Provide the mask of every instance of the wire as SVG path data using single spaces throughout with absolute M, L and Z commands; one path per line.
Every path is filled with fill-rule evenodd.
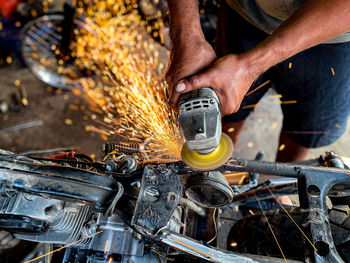
M 26 156 L 34 154 L 38 154 L 49 153 L 63 151 L 71 150 L 75 150 L 74 148 L 68 147 L 62 147 L 60 148 L 56 148 L 44 150 L 35 150 L 21 153 L 15 154 L 0 154 L 2 155 L 11 158 L 19 156 Z
M 215 233 L 214 237 L 209 241 L 207 243 L 209 244 L 214 241 L 217 237 L 218 232 L 217 227 L 217 223 L 215 217 L 215 213 L 216 215 L 217 208 L 215 208 L 213 214 L 213 221 L 214 225 Z
M 104 214 L 106 216 L 111 216 L 118 201 L 119 201 L 123 194 L 124 193 L 124 189 L 123 185 L 119 182 L 117 182 L 118 186 L 118 191 L 115 197 L 110 205 Z

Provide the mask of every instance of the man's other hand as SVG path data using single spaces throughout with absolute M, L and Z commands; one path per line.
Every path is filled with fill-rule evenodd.
M 243 99 L 249 88 L 262 72 L 245 57 L 243 52 L 242 56 L 233 54 L 221 58 L 216 61 L 207 69 L 203 72 L 182 79 L 180 75 L 173 83 L 176 83 L 174 91 L 170 99 L 170 105 L 177 105 L 179 97 L 179 93 L 185 93 L 203 87 L 212 87 L 220 99 L 222 114 L 225 115 L 232 114 L 238 110 Z M 180 80 L 177 84 L 176 80 Z

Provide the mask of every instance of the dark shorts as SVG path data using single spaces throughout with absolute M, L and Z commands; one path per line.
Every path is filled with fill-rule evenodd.
M 224 121 L 231 122 L 241 121 L 247 118 L 259 101 L 269 88 L 273 87 L 281 97 L 281 106 L 284 117 L 283 122 L 283 130 L 293 141 L 307 148 L 314 148 L 328 145 L 334 142 L 344 133 L 348 116 L 350 112 L 350 42 L 334 44 L 321 44 L 306 50 L 273 67 L 263 74 L 248 91 L 252 91 L 267 81 L 271 81 L 267 85 L 248 95 L 244 99 L 238 112 L 224 117 Z M 221 9 L 216 47 L 219 55 L 223 55 L 231 53 L 240 53 L 252 48 L 265 39 L 268 35 L 247 22 L 227 6 Z

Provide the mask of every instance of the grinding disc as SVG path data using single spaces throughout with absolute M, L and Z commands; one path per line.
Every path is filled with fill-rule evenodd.
M 182 159 L 184 163 L 193 168 L 202 171 L 214 169 L 219 167 L 228 161 L 232 154 L 234 149 L 232 141 L 228 135 L 222 133 L 220 141 L 218 147 L 212 152 L 208 154 L 201 154 L 197 152 L 193 151 L 189 151 L 186 144 L 183 145 L 181 152 Z

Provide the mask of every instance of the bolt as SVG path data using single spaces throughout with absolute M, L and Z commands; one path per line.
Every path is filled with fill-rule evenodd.
M 85 226 L 85 228 L 87 232 L 88 235 L 91 235 L 96 233 L 97 231 L 97 225 L 95 220 L 90 220 L 92 221 L 87 222 Z
M 167 198 L 169 202 L 175 202 L 177 198 L 177 197 L 176 193 L 172 192 L 171 191 L 168 195 L 168 198 Z
M 212 99 L 208 102 L 210 102 L 210 104 L 214 104 L 214 100 Z
M 145 199 L 150 202 L 154 202 L 158 200 L 160 196 L 160 194 L 158 190 L 159 189 L 157 189 L 153 187 L 152 187 L 148 189 L 144 192 Z

